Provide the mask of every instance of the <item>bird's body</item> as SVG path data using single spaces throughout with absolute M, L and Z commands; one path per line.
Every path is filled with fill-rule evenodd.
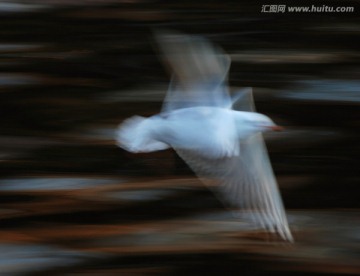
M 183 35 L 161 34 L 157 38 L 166 61 L 173 69 L 174 75 L 164 102 L 162 110 L 159 114 L 147 118 L 135 116 L 124 121 L 120 126 L 117 133 L 117 142 L 119 146 L 131 152 L 148 152 L 173 148 L 189 165 L 205 184 L 210 184 L 223 199 L 237 208 L 250 211 L 256 223 L 271 231 L 276 232 L 286 240 L 293 241 L 292 236 L 290 232 L 278 188 L 261 134 L 266 131 L 279 129 L 270 118 L 262 114 L 254 112 L 251 91 L 243 91 L 234 99 L 230 97 L 226 84 L 226 78 L 230 63 L 229 58 L 220 50 L 211 45 L 207 40 L 197 37 Z M 240 110 L 234 110 L 233 106 L 240 104 Z
M 121 128 L 118 135 L 119 146 L 133 152 L 148 152 L 153 150 L 149 145 L 149 141 L 156 141 L 160 147 L 159 150 L 169 147 L 180 149 L 196 151 L 200 155 L 216 158 L 235 156 L 239 155 L 240 149 L 239 142 L 260 131 L 248 122 L 255 118 L 259 117 L 263 119 L 261 114 L 251 112 L 237 111 L 224 108 L 201 106 L 181 109 L 147 118 L 137 117 L 137 120 L 129 119 L 128 123 L 133 125 L 125 131 Z M 133 134 L 128 140 L 130 130 L 137 131 L 141 131 L 141 133 Z

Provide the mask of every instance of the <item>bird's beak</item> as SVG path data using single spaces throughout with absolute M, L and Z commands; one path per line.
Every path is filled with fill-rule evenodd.
M 270 126 L 269 129 L 273 131 L 280 131 L 284 130 L 284 127 L 277 125 L 273 125 L 275 126 Z

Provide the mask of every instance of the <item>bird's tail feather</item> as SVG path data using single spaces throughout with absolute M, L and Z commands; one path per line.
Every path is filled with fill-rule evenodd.
M 156 140 L 152 138 L 152 132 L 151 134 L 152 127 L 150 119 L 139 116 L 134 116 L 125 120 L 123 123 L 119 125 L 116 136 L 117 145 L 122 148 L 130 152 L 138 153 L 143 152 L 149 152 L 167 149 L 169 146 L 166 144 Z

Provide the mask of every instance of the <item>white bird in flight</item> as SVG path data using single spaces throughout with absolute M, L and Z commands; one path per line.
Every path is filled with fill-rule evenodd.
M 258 226 L 280 235 L 284 240 L 293 241 L 277 184 L 262 136 L 262 132 L 281 129 L 269 117 L 255 112 L 251 88 L 241 90 L 232 99 L 227 86 L 227 77 L 230 65 L 230 58 L 219 48 L 213 45 L 205 38 L 175 33 L 157 33 L 156 38 L 165 63 L 172 71 L 172 79 L 160 113 L 148 118 L 137 116 L 132 117 L 126 120 L 119 126 L 116 139 L 119 146 L 128 151 L 136 153 L 162 150 L 172 147 L 206 185 L 215 190 L 218 195 L 226 202 L 238 210 L 247 211 L 251 216 Z

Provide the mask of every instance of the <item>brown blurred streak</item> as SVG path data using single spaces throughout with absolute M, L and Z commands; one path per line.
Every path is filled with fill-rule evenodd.
M 86 203 L 76 198 L 69 196 L 69 192 L 27 192 L 26 195 L 34 195 L 41 196 L 38 201 L 34 201 L 19 203 L 20 202 L 12 203 L 3 203 L 1 208 L 15 210 L 19 212 L 4 214 L 0 215 L 2 219 L 12 217 L 24 217 L 36 215 L 54 214 L 64 212 L 64 210 L 69 213 L 71 212 L 85 210 L 97 210 L 101 209 L 101 203 L 97 204 L 81 204 Z M 24 193 L 13 192 L 9 192 L 5 195 L 18 195 Z M 3 195 L 6 193 L 2 193 Z

